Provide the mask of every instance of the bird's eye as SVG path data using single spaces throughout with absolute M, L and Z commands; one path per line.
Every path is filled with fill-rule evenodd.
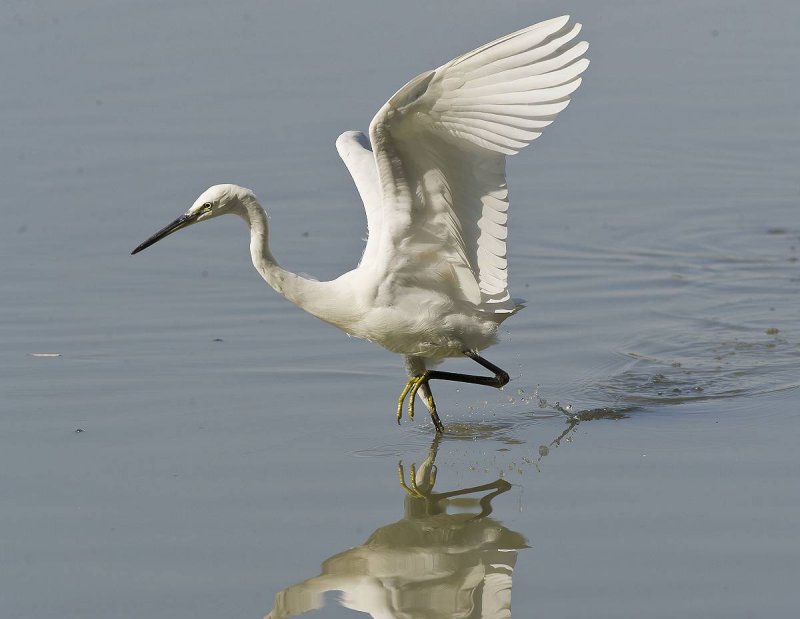
M 212 204 L 211 202 L 207 202 L 203 204 L 202 207 L 205 211 L 207 211 L 211 210 L 212 206 Z

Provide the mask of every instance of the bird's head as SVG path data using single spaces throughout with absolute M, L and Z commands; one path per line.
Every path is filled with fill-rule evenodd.
M 248 189 L 233 184 L 222 184 L 212 186 L 201 194 L 186 212 L 150 237 L 132 251 L 132 255 L 141 251 L 173 233 L 199 222 L 205 221 L 224 214 L 235 212 L 244 208 L 244 202 L 255 198 L 253 192 Z

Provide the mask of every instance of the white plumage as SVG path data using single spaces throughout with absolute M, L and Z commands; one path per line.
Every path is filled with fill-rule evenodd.
M 369 145 L 359 133 L 345 133 L 336 143 L 355 180 L 366 207 L 369 226 L 369 239 L 362 264 L 372 264 L 382 278 L 397 278 L 405 273 L 416 282 L 426 279 L 437 289 L 436 280 L 456 276 L 455 294 L 484 311 L 506 314 L 514 310 L 507 287 L 507 255 L 506 251 L 508 196 L 505 175 L 505 155 L 514 154 L 540 135 L 542 131 L 569 102 L 569 96 L 579 85 L 588 60 L 580 58 L 589 45 L 572 42 L 581 25 L 568 26 L 568 16 L 544 22 L 507 36 L 411 80 L 384 105 L 370 124 L 370 138 L 376 155 L 363 152 Z M 371 173 L 376 161 L 377 173 Z
M 520 307 L 508 291 L 506 238 L 509 201 L 504 160 L 535 140 L 567 105 L 589 63 L 583 56 L 589 44 L 575 41 L 581 27 L 564 16 L 537 24 L 487 44 L 413 79 L 393 95 L 371 120 L 368 139 L 362 132 L 343 132 L 335 145 L 352 176 L 364 204 L 368 226 L 368 242 L 358 267 L 330 282 L 315 282 L 281 269 L 269 250 L 266 215 L 251 191 L 234 185 L 217 185 L 204 192 L 184 215 L 136 248 L 134 254 L 180 228 L 226 213 L 238 213 L 250 225 L 252 261 L 265 280 L 284 296 L 307 311 L 357 337 L 368 339 L 404 356 L 410 374 L 422 382 L 411 393 L 420 388 L 430 409 L 434 404 L 427 381 L 428 367 L 444 358 L 478 352 L 495 342 L 497 326 Z M 449 373 L 430 377 L 461 381 Z

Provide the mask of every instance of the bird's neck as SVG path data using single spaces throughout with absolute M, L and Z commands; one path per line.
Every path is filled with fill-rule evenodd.
M 255 198 L 242 199 L 242 208 L 237 212 L 248 225 L 250 230 L 250 251 L 253 264 L 268 284 L 281 294 L 286 297 L 287 281 L 291 290 L 293 280 L 300 277 L 281 268 L 270 251 L 268 236 L 269 232 L 266 213 Z
M 250 230 L 250 251 L 253 265 L 269 285 L 288 300 L 313 315 L 325 321 L 341 327 L 350 320 L 346 291 L 335 285 L 337 280 L 330 282 L 320 282 L 306 278 L 282 268 L 277 262 L 269 248 L 269 230 L 266 213 L 255 197 L 249 197 L 242 201 L 242 208 L 236 211 L 248 225 Z

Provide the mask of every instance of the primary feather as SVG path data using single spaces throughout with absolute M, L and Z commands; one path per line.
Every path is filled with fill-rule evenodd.
M 539 135 L 569 103 L 569 96 L 581 83 L 580 76 L 589 63 L 582 57 L 589 44 L 574 41 L 581 28 L 564 16 L 531 26 L 476 49 L 411 80 L 382 107 L 371 122 L 368 140 L 359 132 L 344 133 L 337 141 L 337 148 L 352 175 L 365 206 L 368 223 L 368 241 L 359 269 L 370 271 L 377 282 L 377 302 L 390 306 L 398 302 L 397 296 L 413 290 L 445 291 L 456 301 L 501 320 L 518 308 L 508 291 L 506 246 L 508 199 L 505 171 L 505 157 L 516 153 Z

